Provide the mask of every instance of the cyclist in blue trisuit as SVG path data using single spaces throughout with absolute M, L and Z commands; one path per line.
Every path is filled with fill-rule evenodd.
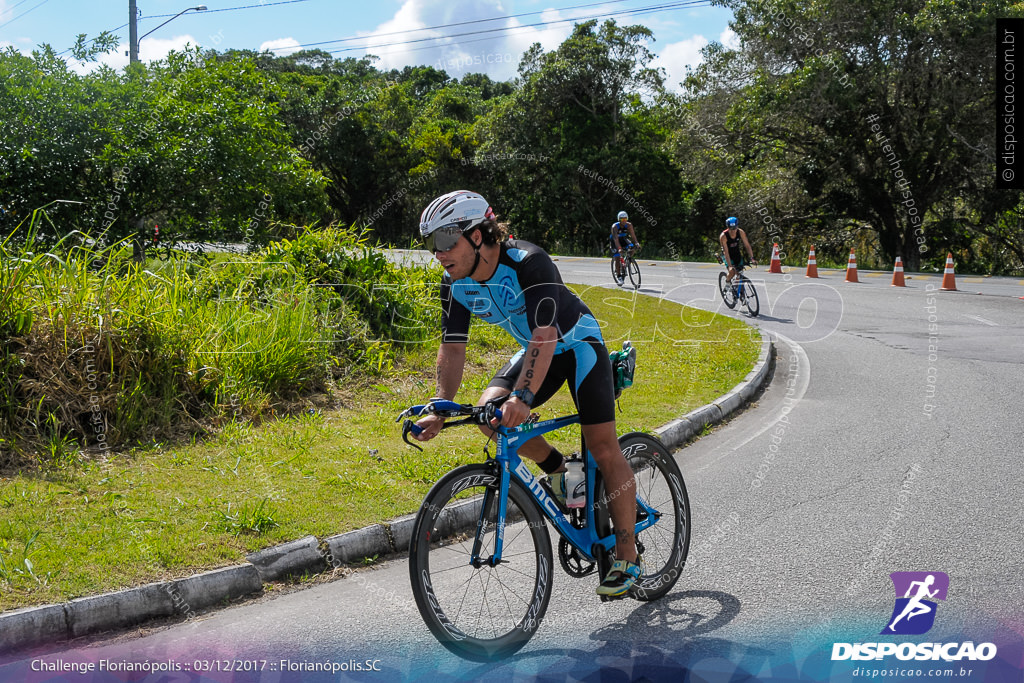
M 720 235 L 719 240 L 724 254 L 725 264 L 728 269 L 727 280 L 730 285 L 737 272 L 736 265 L 745 265 L 740 249 L 741 242 L 749 257 L 749 264 L 758 265 L 753 257 L 753 253 L 745 232 L 738 227 L 738 220 L 735 216 L 726 219 L 726 228 Z
M 617 222 L 613 223 L 611 227 L 610 239 L 612 247 L 612 256 L 613 260 L 622 250 L 634 246 L 639 249 L 640 245 L 635 233 L 632 223 L 628 221 L 628 214 L 624 211 L 620 211 L 617 217 Z M 621 273 L 621 277 L 625 277 L 625 273 Z
M 526 241 L 509 239 L 486 200 L 478 194 L 460 189 L 437 198 L 421 214 L 420 233 L 426 247 L 446 270 L 441 283 L 442 338 L 437 358 L 437 394 L 432 400 L 453 400 L 462 382 L 471 315 L 502 327 L 523 347 L 495 375 L 477 404 L 512 394 L 502 406 L 500 424 L 513 429 L 528 419 L 532 409 L 546 402 L 566 381 L 579 413 L 584 438 L 611 492 L 610 511 L 616 536 L 616 560 L 596 591 L 600 596 L 622 597 L 641 575 L 633 531 L 636 518 L 635 484 L 632 472 L 619 447 L 615 431 L 614 390 L 610 360 L 601 335 L 600 326 L 586 305 L 565 286 L 555 265 L 543 249 Z M 523 443 L 518 452 L 536 463 L 549 477 L 548 482 L 560 503 L 565 502 L 565 457 L 540 436 Z M 415 438 L 424 442 L 438 435 L 445 418 L 430 414 L 416 422 L 423 431 Z M 493 437 L 493 430 L 483 430 Z

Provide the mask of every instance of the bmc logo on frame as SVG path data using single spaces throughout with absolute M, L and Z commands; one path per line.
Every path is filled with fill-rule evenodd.
M 880 635 L 918 635 L 926 633 L 933 627 L 939 601 L 946 601 L 949 585 L 949 576 L 943 572 L 894 572 L 890 574 L 895 592 L 895 603 L 892 614 Z M 995 657 L 998 648 L 992 643 L 983 643 L 976 645 L 970 641 L 960 643 L 908 643 L 882 642 L 854 643 L 833 643 L 832 661 L 847 660 L 880 660 L 892 655 L 901 660 L 987 661 Z

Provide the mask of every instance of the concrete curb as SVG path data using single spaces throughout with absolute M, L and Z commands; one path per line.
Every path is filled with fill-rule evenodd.
M 240 597 L 260 592 L 264 583 L 289 575 L 358 561 L 364 558 L 406 551 L 410 543 L 415 514 L 323 539 L 322 545 L 313 535 L 248 555 L 246 564 L 219 569 L 184 578 L 73 600 L 67 603 L 30 608 L 0 614 L 0 654 L 135 625 L 151 619 L 173 616 L 193 617 L 197 611 Z M 765 337 L 757 364 L 742 382 L 717 400 L 653 431 L 673 451 L 709 425 L 715 424 L 743 406 L 767 382 L 774 359 L 774 344 Z M 461 519 L 457 511 L 449 514 L 451 525 L 472 524 L 472 519 Z
M 706 426 L 716 424 L 746 404 L 750 399 L 766 383 L 774 362 L 775 352 L 774 343 L 764 337 L 758 361 L 742 382 L 735 387 L 728 393 L 720 397 L 710 404 L 701 407 L 654 430 L 654 432 L 670 450 L 674 450 L 696 435 L 700 434 Z

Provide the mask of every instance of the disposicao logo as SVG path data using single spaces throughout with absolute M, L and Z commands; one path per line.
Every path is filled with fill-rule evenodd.
M 893 572 L 890 576 L 893 582 L 896 598 L 892 615 L 879 635 L 920 635 L 928 632 L 934 624 L 937 611 L 937 600 L 946 601 L 950 580 L 946 573 L 934 571 L 930 572 Z M 960 643 L 907 643 L 881 642 L 857 643 L 834 643 L 831 660 L 881 660 L 894 654 L 898 660 L 988 661 L 996 656 L 998 648 L 992 643 L 983 643 L 976 645 L 970 641 Z
M 949 584 L 948 574 L 941 572 L 894 572 L 890 574 L 896 594 L 895 606 L 887 626 L 879 634 L 919 635 L 928 632 L 933 626 L 936 614 L 937 604 L 934 599 L 946 601 Z

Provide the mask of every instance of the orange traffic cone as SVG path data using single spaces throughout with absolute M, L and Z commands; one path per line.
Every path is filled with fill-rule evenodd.
M 806 277 L 813 278 L 819 278 L 816 263 L 815 249 L 813 245 L 811 245 L 808 258 L 806 274 Z
M 768 272 L 782 274 L 781 262 L 778 249 L 778 245 L 776 242 L 773 246 L 770 265 Z
M 904 275 L 904 271 L 901 259 L 901 257 L 897 256 L 891 286 L 905 287 Z
M 944 291 L 957 291 L 954 274 L 954 266 L 951 252 L 950 254 L 948 252 L 942 284 L 940 289 Z
M 847 282 L 858 283 L 856 258 L 853 249 L 851 249 L 845 281 Z

